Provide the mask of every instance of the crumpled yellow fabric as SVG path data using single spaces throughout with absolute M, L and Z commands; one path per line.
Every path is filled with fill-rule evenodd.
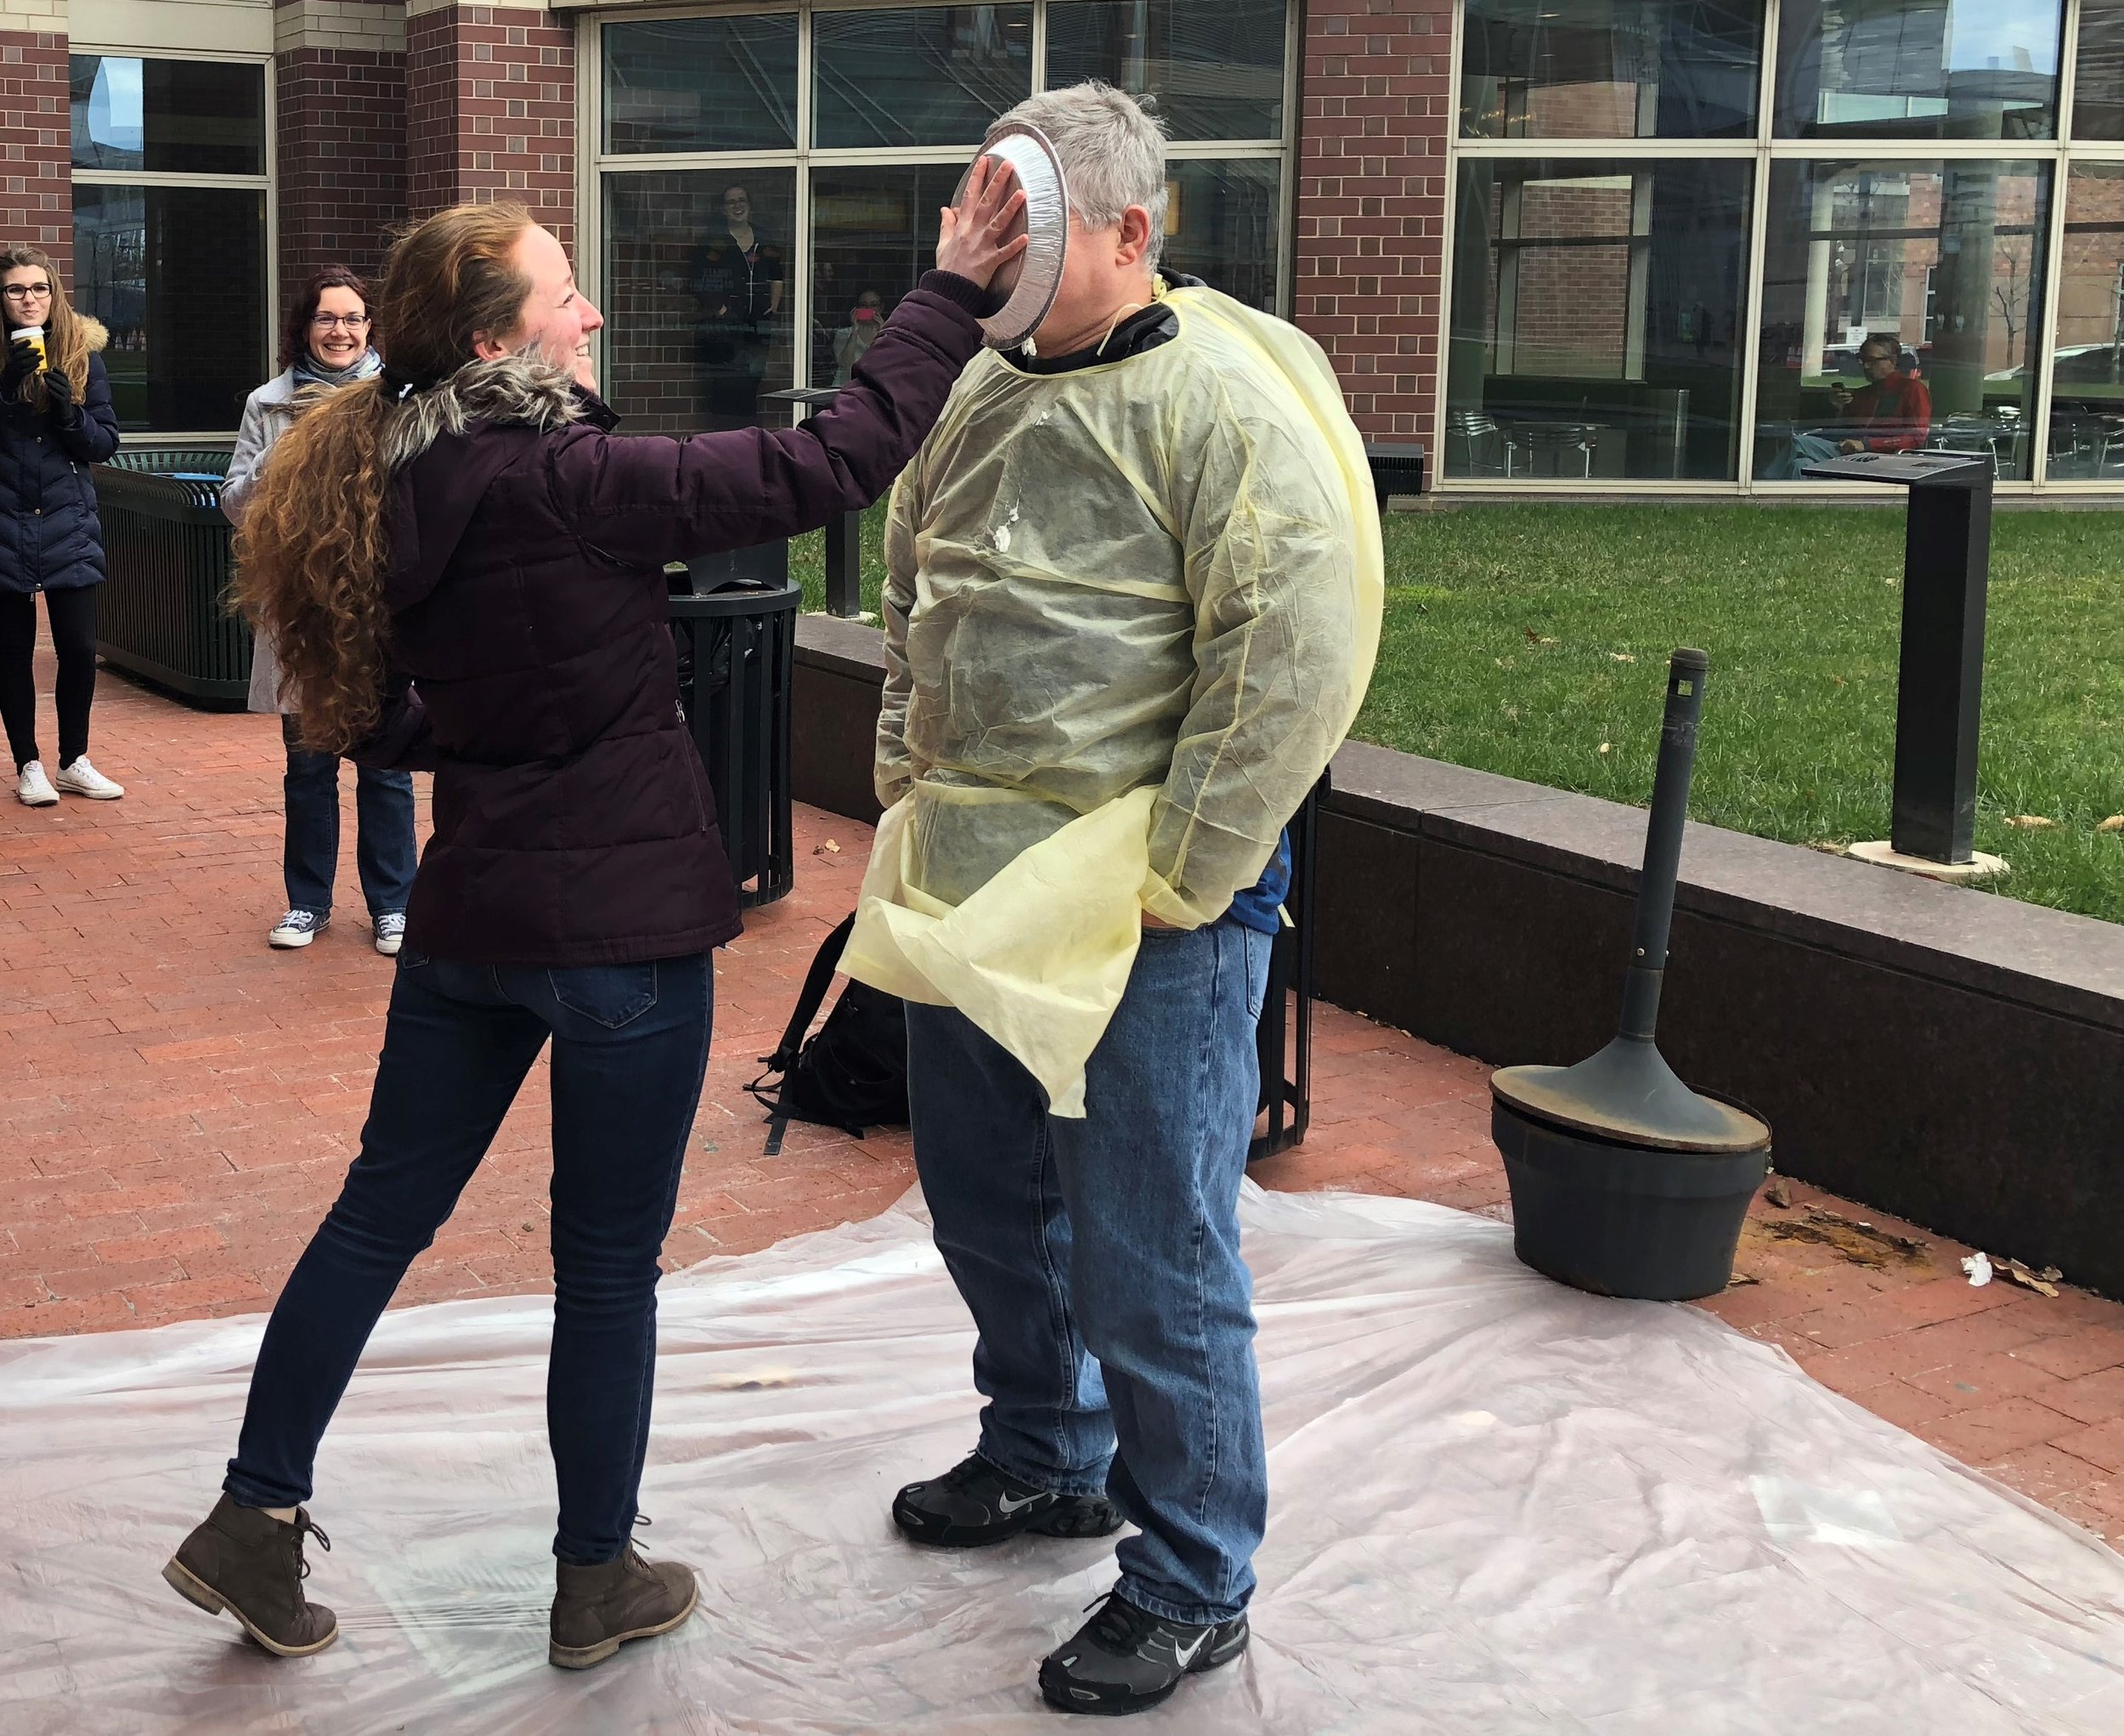
M 1327 358 L 1302 332 L 1212 291 L 1187 287 L 1165 294 L 1180 326 L 1172 342 L 1116 362 L 1054 376 L 1029 375 L 991 352 L 969 365 L 932 435 L 895 489 L 887 534 L 886 686 L 878 736 L 878 789 L 885 806 L 843 970 L 907 999 L 957 1006 L 1031 1071 L 1058 1116 L 1083 1114 L 1083 1069 L 1127 984 L 1145 912 L 1183 928 L 1213 921 L 1261 875 L 1279 835 L 1354 721 L 1376 658 L 1384 587 L 1379 523 L 1364 455 Z

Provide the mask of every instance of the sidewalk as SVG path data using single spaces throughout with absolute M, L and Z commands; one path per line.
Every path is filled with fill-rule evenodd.
M 359 1139 L 393 967 L 372 952 L 353 869 L 349 801 L 335 926 L 307 952 L 274 953 L 263 937 L 280 912 L 280 742 L 274 719 L 187 711 L 106 671 L 99 689 L 94 755 L 133 794 L 114 805 L 66 800 L 54 811 L 0 805 L 0 1338 L 79 1332 L 264 1309 L 330 1200 Z M 2050 1299 L 2001 1281 L 1972 1289 L 1958 1268 L 1968 1248 L 1929 1237 L 1921 1250 L 1890 1240 L 1923 1233 L 1794 1184 L 1788 1208 L 1756 1202 L 1734 1288 L 1704 1305 L 1740 1330 L 1783 1346 L 1820 1381 L 2112 1541 L 2124 1544 L 2124 1307 L 2070 1289 Z M 719 959 L 716 1047 L 666 1259 L 674 1268 L 876 1213 L 913 1179 L 905 1134 L 846 1135 L 794 1125 L 778 1156 L 763 1156 L 761 1112 L 742 1089 L 777 1036 L 816 945 L 853 904 L 870 834 L 853 822 L 800 808 L 796 892 L 750 918 L 748 933 Z M 1305 1147 L 1254 1168 L 1264 1186 L 1398 1193 L 1508 1218 L 1503 1171 L 1488 1136 L 1487 1066 L 1330 1008 L 1316 1020 L 1313 1130 Z M 400 1303 L 547 1288 L 547 1096 L 541 1063 L 447 1229 L 410 1273 Z

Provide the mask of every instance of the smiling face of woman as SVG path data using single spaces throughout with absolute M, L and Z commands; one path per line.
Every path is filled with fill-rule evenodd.
M 312 358 L 325 368 L 336 370 L 348 367 L 359 359 L 369 345 L 370 323 L 363 301 L 357 292 L 342 286 L 322 290 L 310 323 L 308 342 Z
M 6 323 L 9 327 L 44 325 L 53 304 L 53 289 L 49 273 L 40 266 L 17 266 L 8 269 L 0 279 L 0 306 L 3 306 Z
M 751 222 L 752 208 L 748 191 L 742 186 L 734 186 L 726 190 L 723 198 L 723 206 L 726 221 L 734 226 L 745 226 Z

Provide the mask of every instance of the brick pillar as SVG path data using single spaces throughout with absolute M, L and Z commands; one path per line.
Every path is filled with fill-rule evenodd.
M 407 25 L 408 200 L 410 214 L 416 217 L 455 202 L 520 201 L 572 249 L 575 199 L 575 35 L 573 25 L 540 8 L 468 5 L 409 0 Z
M 345 264 L 371 278 L 380 272 L 392 227 L 405 217 L 405 20 L 403 0 L 367 4 L 359 0 L 277 0 L 276 28 L 279 261 L 283 295 L 294 297 L 311 274 L 325 265 Z
M 0 0 L 0 241 L 41 247 L 58 263 L 63 279 L 71 286 L 71 195 L 66 0 Z
M 1429 439 L 1441 382 L 1445 154 L 1455 106 L 1451 82 L 1451 10 L 1443 0 L 1311 0 L 1307 8 L 1302 77 L 1294 313 L 1298 324 L 1323 344 L 1333 359 L 1356 421 L 1368 436 Z

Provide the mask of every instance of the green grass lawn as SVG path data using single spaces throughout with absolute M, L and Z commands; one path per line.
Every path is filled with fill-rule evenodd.
M 1658 506 L 1500 506 L 1389 517 L 1387 601 L 1380 662 L 1356 735 L 1405 751 L 1633 804 L 1648 799 L 1663 702 L 1665 656 L 1677 645 L 1700 645 L 1711 657 L 1692 812 L 1699 820 L 1798 844 L 1839 844 L 1888 835 L 1904 520 L 1899 511 L 1678 505 Z M 1999 891 L 2035 902 L 2124 922 L 2124 833 L 2098 834 L 2102 819 L 2124 811 L 2124 514 L 2032 511 L 1999 513 L 1995 521 L 1976 844 L 2013 864 Z M 822 607 L 822 544 L 815 535 L 792 550 L 810 608 Z M 865 606 L 876 609 L 878 511 L 865 534 Z M 2008 817 L 2050 817 L 2054 830 L 2009 828 Z

